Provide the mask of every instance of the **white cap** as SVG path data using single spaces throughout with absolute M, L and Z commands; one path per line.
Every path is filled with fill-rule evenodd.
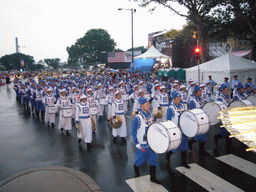
M 180 87 L 180 89 L 185 88 L 187 87 L 183 84 L 181 84 Z
M 60 93 L 65 92 L 66 92 L 66 89 L 62 89 L 61 88 Z
M 203 83 L 199 85 L 201 86 L 199 87 L 205 87 L 205 84 Z
M 167 88 L 163 85 L 160 87 L 160 90 L 165 89 Z
M 80 101 L 82 99 L 87 99 L 87 96 L 84 94 L 83 93 L 80 97 Z

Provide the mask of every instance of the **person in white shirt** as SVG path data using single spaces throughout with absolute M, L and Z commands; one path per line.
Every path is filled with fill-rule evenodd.
M 45 122 L 49 124 L 47 125 L 51 124 L 54 128 L 55 124 L 55 113 L 49 113 L 49 108 L 52 107 L 56 108 L 55 104 L 56 100 L 55 96 L 52 93 L 52 88 L 50 87 L 51 88 L 47 88 L 45 96 L 43 98 L 42 102 L 44 103 L 45 107 Z
M 72 107 L 72 105 L 70 97 L 66 96 L 66 89 L 62 89 L 61 91 L 60 89 L 60 94 L 61 94 L 57 101 L 57 107 L 61 108 L 59 118 L 59 123 L 58 127 L 62 132 L 65 128 L 67 136 L 68 135 L 70 135 L 69 130 L 73 129 L 72 128 L 71 123 L 71 119 L 73 115 L 73 113 L 70 112 L 72 111 L 73 112 Z M 69 116 L 64 117 L 65 109 L 67 112 L 68 110 L 70 114 L 72 114 L 72 116 L 68 117 Z M 69 111 L 70 109 L 71 111 Z
M 125 113 L 124 108 L 124 102 L 121 98 L 121 93 L 118 91 L 116 91 L 115 94 L 115 98 L 112 104 L 112 113 L 113 121 L 117 120 L 116 119 L 116 115 L 119 115 L 122 119 L 122 123 L 121 127 L 116 129 L 117 128 L 112 128 L 113 141 L 115 145 L 116 143 L 118 135 L 120 138 L 121 136 L 121 144 L 124 145 L 127 143 L 125 137 L 127 137 L 127 133 L 126 120 L 124 114 Z
M 87 147 L 88 151 L 91 147 L 92 149 L 91 141 L 92 143 L 92 123 L 90 115 L 90 106 L 88 101 L 87 103 L 87 98 L 85 94 L 82 94 L 80 97 L 80 103 L 77 103 L 76 107 L 75 122 L 77 129 L 78 127 L 77 135 L 78 139 L 78 143 L 80 144 L 82 140 L 87 144 Z
M 164 114 L 162 118 L 157 120 L 160 121 L 165 122 L 166 120 L 166 114 L 169 104 L 168 94 L 166 92 L 166 88 L 165 86 L 161 86 L 160 89 L 160 93 L 157 97 L 157 102 L 158 102 L 156 106 L 157 107 L 160 109 L 160 107 L 163 107 L 164 111 Z

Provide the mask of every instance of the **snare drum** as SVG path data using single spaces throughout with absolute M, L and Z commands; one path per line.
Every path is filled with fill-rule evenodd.
M 180 129 L 176 126 L 176 124 L 171 121 L 167 121 L 167 122 L 154 123 L 150 125 L 147 131 L 147 142 L 150 148 L 156 153 L 160 154 L 170 152 L 168 151 L 176 149 L 180 146 L 182 139 L 182 133 Z
M 256 95 L 251 95 L 247 97 L 246 100 L 250 101 L 255 107 L 256 105 Z
M 72 107 L 63 107 L 62 110 L 62 115 L 64 118 L 68 118 L 73 117 L 73 111 Z
M 49 114 L 53 114 L 57 113 L 57 107 L 54 105 L 48 105 L 47 107 L 47 111 Z
M 123 94 L 122 97 L 123 100 L 125 101 L 129 100 L 129 94 Z
M 106 98 L 100 98 L 100 105 L 107 105 L 108 104 Z
M 210 127 L 210 125 L 209 116 L 201 109 L 195 109 L 191 110 L 185 111 L 180 115 L 179 122 L 182 132 L 188 137 L 194 137 L 194 136 L 203 134 L 207 133 Z
M 208 114 L 210 122 L 210 125 L 215 125 L 217 124 L 222 120 L 217 118 L 220 117 L 220 113 L 219 113 L 222 109 L 226 109 L 227 108 L 225 104 L 223 102 L 219 101 L 212 101 L 214 102 L 210 102 L 205 104 L 204 105 L 202 109 Z
M 241 107 L 248 106 L 255 106 L 252 104 L 253 103 L 248 100 L 236 100 L 238 101 L 233 101 L 229 106 L 229 108 Z
M 150 100 L 151 98 L 150 94 L 149 93 L 145 93 L 144 96 L 146 99 Z
M 99 109 L 97 105 L 94 105 L 90 107 L 90 114 L 93 115 L 97 115 L 99 113 Z

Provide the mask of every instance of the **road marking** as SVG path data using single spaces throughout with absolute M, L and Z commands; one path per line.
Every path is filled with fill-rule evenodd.
M 148 175 L 144 176 L 143 176 L 126 180 L 126 182 L 134 192 L 146 192 L 144 191 L 151 192 L 168 192 L 162 185 L 156 184 L 150 181 L 150 176 Z
M 256 177 L 256 164 L 253 163 L 239 157 L 232 154 L 228 154 L 230 155 L 227 155 L 215 158 L 237 169 L 250 175 L 254 177 Z
M 216 175 L 205 169 L 194 163 L 189 165 L 192 167 L 189 169 L 184 168 L 186 167 L 180 167 L 176 168 L 178 171 L 182 173 L 195 182 L 204 188 L 209 191 L 230 191 L 228 192 L 237 191 L 243 191 L 230 183 L 224 180 Z

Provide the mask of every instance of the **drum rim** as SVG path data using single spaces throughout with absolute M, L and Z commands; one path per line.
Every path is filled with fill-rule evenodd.
M 154 122 L 156 123 L 151 123 L 148 127 L 148 128 L 145 134 L 146 135 L 146 139 L 147 143 L 151 150 L 158 154 L 163 154 L 167 152 L 168 152 L 169 147 L 170 143 L 170 139 L 168 133 L 167 136 L 169 140 L 169 143 L 168 148 L 164 151 L 166 152 L 160 153 L 158 153 L 153 150 L 150 145 L 148 141 L 148 137 L 147 134 L 148 136 L 148 131 L 151 125 L 152 126 L 154 124 L 159 124 L 163 126 L 167 131 L 168 129 L 163 125 L 159 123 L 161 122 Z

